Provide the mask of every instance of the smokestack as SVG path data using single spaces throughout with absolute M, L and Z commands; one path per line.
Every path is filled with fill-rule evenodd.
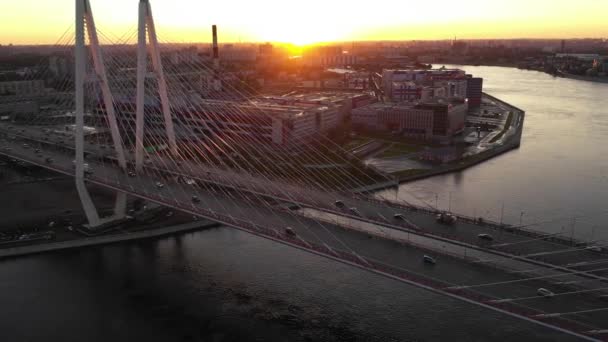
M 217 71 L 219 68 L 219 48 L 218 44 L 217 27 L 218 26 L 214 25 L 212 26 L 213 42 L 213 55 L 214 67 Z
M 219 48 L 218 42 L 217 27 L 216 25 L 212 25 L 213 45 L 213 63 L 214 71 L 213 88 L 216 92 L 221 90 L 221 82 L 219 76 L 220 71 Z

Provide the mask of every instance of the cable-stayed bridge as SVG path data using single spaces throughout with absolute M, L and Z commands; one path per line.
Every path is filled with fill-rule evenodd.
M 172 45 L 159 39 L 148 0 L 139 2 L 139 26 L 122 37 L 112 37 L 96 27 L 89 0 L 76 0 L 75 36 L 69 29 L 57 44 L 74 66 L 74 70 L 58 77 L 54 68 L 42 67 L 31 74 L 31 80 L 52 79 L 51 91 L 33 98 L 7 97 L 16 103 L 43 102 L 38 113 L 13 117 L 12 122 L 0 122 L 0 154 L 74 177 L 91 230 L 125 218 L 128 196 L 136 197 L 212 220 L 234 228 L 444 295 L 478 305 L 589 340 L 603 340 L 608 336 L 608 255 L 602 241 L 577 244 L 560 236 L 504 227 L 462 218 L 453 227 L 437 223 L 435 210 L 375 198 L 359 190 L 372 188 L 376 184 L 394 184 L 393 180 L 356 159 L 322 136 L 294 134 L 308 125 L 322 125 L 323 117 L 306 123 L 297 120 L 299 113 L 276 114 L 274 108 L 258 103 L 249 91 L 223 80 L 217 59 L 210 64 L 197 58 L 179 56 L 182 63 L 174 63 L 163 50 Z M 117 194 L 114 217 L 100 218 L 88 193 L 87 182 L 115 190 Z M 292 135 L 278 145 L 266 128 L 283 123 Z M 422 262 L 425 254 L 438 260 L 435 265 Z M 551 289 L 551 298 L 539 292 L 540 288 Z M 286 120 L 278 122 L 275 115 L 287 116 Z M 479 239 L 489 235 L 493 241 Z

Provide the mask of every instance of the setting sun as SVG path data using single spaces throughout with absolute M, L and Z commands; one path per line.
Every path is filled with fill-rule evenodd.
M 348 33 L 345 29 L 341 29 L 338 27 L 334 27 L 320 23 L 318 24 L 308 24 L 301 21 L 297 21 L 294 23 L 286 23 L 277 25 L 282 29 L 276 29 L 275 25 L 261 26 L 254 29 L 255 35 L 260 41 L 270 41 L 292 43 L 299 46 L 306 45 L 313 43 L 344 40 L 349 38 Z
M 203 2 L 195 0 L 181 0 L 178 4 L 164 0 L 151 1 L 159 27 L 163 29 L 165 40 L 188 41 L 209 41 L 208 26 L 218 23 L 222 42 L 255 41 L 291 42 L 298 45 L 339 40 L 383 40 L 444 39 L 456 36 L 464 38 L 492 38 L 517 37 L 522 38 L 603 37 L 608 36 L 608 29 L 602 15 L 608 11 L 608 1 L 581 0 L 575 3 L 567 0 L 544 0 L 531 2 L 522 0 L 496 1 L 464 0 L 457 4 L 446 0 L 438 0 L 431 5 L 426 3 L 383 0 L 364 6 L 354 2 L 312 0 L 303 4 L 274 0 L 265 0 L 254 2 Z M 59 0 L 51 1 L 23 0 L 3 3 L 0 13 L 0 44 L 16 43 L 50 43 L 71 25 L 73 20 L 73 0 Z M 100 1 L 91 0 L 91 4 L 99 26 L 114 33 L 124 33 L 137 23 L 137 1 L 112 0 Z

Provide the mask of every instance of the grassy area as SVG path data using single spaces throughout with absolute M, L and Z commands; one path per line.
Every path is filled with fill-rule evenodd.
M 514 113 L 511 111 L 506 121 L 505 125 L 500 133 L 490 140 L 490 143 L 494 143 L 502 138 L 510 128 L 514 117 Z
M 492 154 L 494 152 L 490 150 L 486 150 L 486 151 L 472 155 L 466 157 L 455 161 L 451 163 L 450 164 L 450 165 L 454 165 L 466 163 L 475 163 L 486 158 L 487 154 Z
M 377 156 L 381 158 L 386 158 L 397 157 L 412 153 L 421 151 L 424 147 L 420 145 L 415 145 L 400 143 L 393 143 L 393 145 L 379 155 Z
M 355 148 L 372 141 L 375 139 L 368 137 L 360 136 L 350 140 L 350 141 L 341 147 L 347 151 Z
M 342 146 L 345 150 L 350 150 L 372 141 L 378 141 L 393 145 L 379 155 L 380 158 L 387 158 L 396 157 L 420 151 L 427 147 L 437 147 L 442 146 L 438 143 L 427 141 L 422 141 L 402 136 L 395 136 L 387 133 L 371 132 L 365 132 L 352 139 L 347 143 Z
M 372 132 L 364 132 L 363 136 L 376 140 L 380 141 L 389 142 L 399 143 L 407 145 L 416 146 L 427 147 L 425 146 L 432 147 L 440 147 L 441 144 L 431 141 L 423 141 L 414 138 L 402 136 L 397 135 L 397 136 L 388 133 Z

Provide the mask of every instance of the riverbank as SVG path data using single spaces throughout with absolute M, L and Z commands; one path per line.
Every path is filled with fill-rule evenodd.
M 608 83 L 608 77 L 595 77 L 579 75 L 576 75 L 563 72 L 560 72 L 559 76 L 565 78 L 583 81 L 599 83 Z
M 597 76 L 576 75 L 559 70 L 555 71 L 551 71 L 545 70 L 541 68 L 525 68 L 521 70 L 536 71 L 541 72 L 557 78 L 563 78 L 596 83 L 601 83 L 605 84 L 608 83 L 608 76 L 601 77 Z
M 438 62 L 436 63 L 432 63 L 437 66 L 441 64 L 449 65 L 454 66 L 464 66 L 468 67 L 473 66 L 478 67 L 482 66 L 487 67 L 497 67 L 512 68 L 516 69 L 520 66 L 516 63 L 511 63 L 507 62 L 501 63 L 498 62 L 494 63 L 481 63 L 477 64 L 465 63 L 460 63 L 442 62 Z
M 496 144 L 492 147 L 482 152 L 465 158 L 433 169 L 407 170 L 401 173 L 396 174 L 399 183 L 406 183 L 444 174 L 461 171 L 503 154 L 514 149 L 519 148 L 521 140 L 525 118 L 525 111 L 491 95 L 484 93 L 484 97 L 501 104 L 509 109 L 518 117 L 507 122 L 510 127 L 505 127 L 505 132 L 513 127 L 517 131 L 501 143 Z
M 129 231 L 118 234 L 107 235 L 92 237 L 84 237 L 77 239 L 65 241 L 45 243 L 0 249 L 0 258 L 18 257 L 19 256 L 71 249 L 93 246 L 98 246 L 130 241 L 156 238 L 179 233 L 184 233 L 204 229 L 219 227 L 218 223 L 210 221 L 197 221 L 169 227 L 137 231 Z

